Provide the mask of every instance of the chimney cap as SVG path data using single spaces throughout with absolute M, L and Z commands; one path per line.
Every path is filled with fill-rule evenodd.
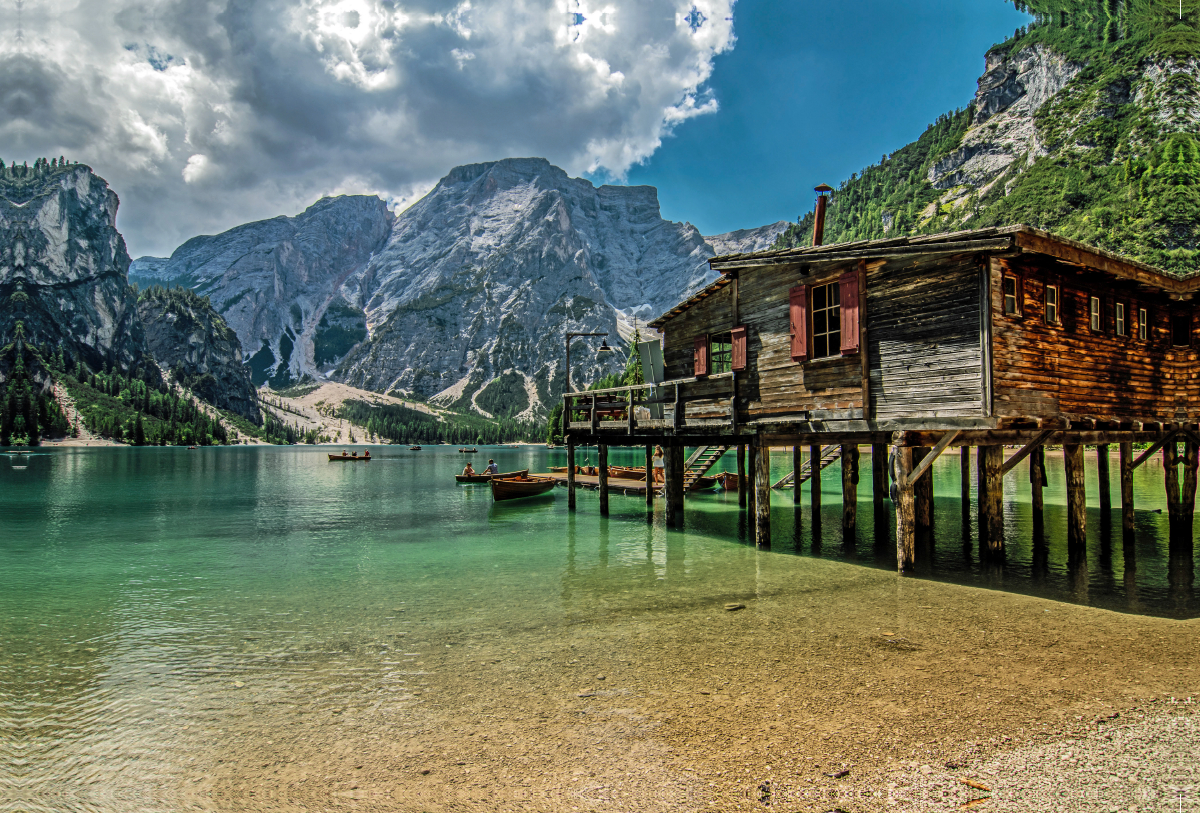
M 820 194 L 822 194 L 834 191 L 833 188 L 826 184 L 823 183 L 815 187 L 815 191 Z

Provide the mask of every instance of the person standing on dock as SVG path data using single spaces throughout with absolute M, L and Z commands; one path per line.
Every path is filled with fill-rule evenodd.
M 489 459 L 488 464 L 484 472 L 486 474 L 495 475 L 499 473 L 498 468 L 493 459 Z
M 662 445 L 656 445 L 653 454 L 653 475 L 655 483 L 665 483 L 664 452 Z

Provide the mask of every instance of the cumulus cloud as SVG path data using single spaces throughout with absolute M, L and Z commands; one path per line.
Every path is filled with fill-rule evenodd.
M 100 0 L 25 0 L 20 29 L 6 28 L 0 47 L 0 157 L 10 161 L 62 154 L 93 166 L 123 198 L 119 222 L 133 253 L 167 253 L 184 239 L 249 220 L 298 211 L 324 193 L 374 192 L 405 203 L 455 165 L 512 156 L 543 156 L 573 173 L 605 172 L 617 177 L 654 152 L 673 125 L 716 110 L 718 101 L 704 91 L 716 55 L 734 45 L 731 0 Z

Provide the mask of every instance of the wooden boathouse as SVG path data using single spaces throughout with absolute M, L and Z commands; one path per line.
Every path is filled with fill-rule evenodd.
M 1200 277 L 1186 278 L 1020 224 L 1016 226 L 820 246 L 819 231 L 811 247 L 716 257 L 709 262 L 721 277 L 650 324 L 662 332 L 663 380 L 648 385 L 564 394 L 564 432 L 573 476 L 577 445 L 598 445 L 600 510 L 607 512 L 607 447 L 645 445 L 648 469 L 653 445 L 665 447 L 667 524 L 681 526 L 686 488 L 727 450 L 737 450 L 740 502 L 752 510 L 755 542 L 770 546 L 769 447 L 792 447 L 795 501 L 811 471 L 841 460 L 844 526 L 855 527 L 860 445 L 870 445 L 876 508 L 889 492 L 896 505 L 898 567 L 903 572 L 913 567 L 916 531 L 932 522 L 932 462 L 949 447 L 976 447 L 981 550 L 1003 552 L 1002 479 L 1028 458 L 1035 522 L 1040 520 L 1046 444 L 1063 447 L 1067 475 L 1069 543 L 1082 546 L 1085 538 L 1084 446 L 1098 447 L 1101 509 L 1109 508 L 1109 447 L 1118 446 L 1124 531 L 1133 532 L 1133 470 L 1153 454 L 1163 453 L 1172 537 L 1190 539 L 1200 455 L 1200 369 L 1194 301 Z M 969 505 L 969 449 L 962 459 L 964 505 Z M 814 508 L 820 501 L 819 476 L 811 478 Z M 1152 444 L 1135 458 L 1133 443 Z M 576 505 L 571 475 L 569 505 Z

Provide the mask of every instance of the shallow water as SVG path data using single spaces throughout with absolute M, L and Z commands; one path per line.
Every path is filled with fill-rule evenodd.
M 580 491 L 578 513 L 569 515 L 563 490 L 540 500 L 494 505 L 486 487 L 457 487 L 451 477 L 465 462 L 453 449 L 379 449 L 371 464 L 328 464 L 324 448 L 229 448 L 65 449 L 0 461 L 0 810 L 172 810 L 173 789 L 194 770 L 197 779 L 239 741 L 267 749 L 285 725 L 303 727 L 303 720 L 370 720 L 402 730 L 418 730 L 431 719 L 425 661 L 432 647 L 501 646 L 507 638 L 563 628 L 600 611 L 628 614 L 634 625 L 655 623 L 648 609 L 710 601 L 713 594 L 756 593 L 802 578 L 819 592 L 829 569 L 803 566 L 807 557 L 847 560 L 880 573 L 894 569 L 893 517 L 872 518 L 868 456 L 863 457 L 858 532 L 850 543 L 842 540 L 839 469 L 825 470 L 821 524 L 815 535 L 807 495 L 798 518 L 788 491 L 772 501 L 773 549 L 766 555 L 747 544 L 747 523 L 734 495 L 716 492 L 689 497 L 684 532 L 666 532 L 660 500 L 648 517 L 643 498 L 613 495 L 611 517 L 599 518 L 595 493 Z M 1062 457 L 1049 454 L 1044 547 L 1033 545 L 1025 467 L 1006 479 L 1007 562 L 1001 567 L 979 565 L 972 518 L 962 519 L 956 455 L 935 463 L 935 536 L 918 570 L 932 578 L 1141 613 L 1181 617 L 1197 615 L 1192 556 L 1169 567 L 1161 466 L 1152 461 L 1137 472 L 1138 530 L 1134 545 L 1121 544 L 1119 507 L 1107 523 L 1090 509 L 1086 569 L 1066 555 Z M 563 464 L 564 451 L 484 448 L 474 461 L 494 457 L 503 471 Z M 641 451 L 612 451 L 612 463 L 640 464 Z M 1089 503 L 1096 503 L 1095 464 L 1089 459 Z M 773 476 L 782 476 L 791 457 L 774 457 Z

